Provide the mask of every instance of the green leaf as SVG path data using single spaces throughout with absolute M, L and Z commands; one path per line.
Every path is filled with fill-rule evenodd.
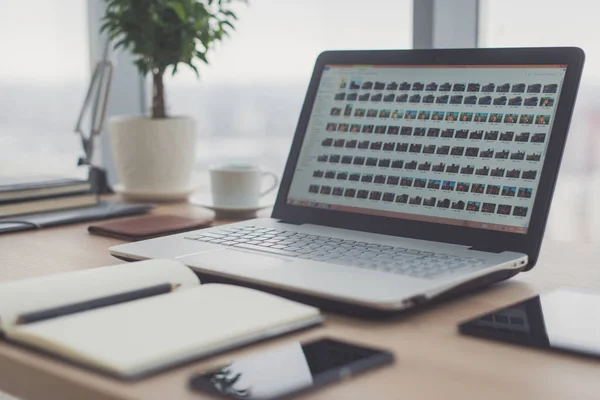
M 181 21 L 184 21 L 186 18 L 186 11 L 184 5 L 178 2 L 170 2 L 168 5 L 178 16 Z

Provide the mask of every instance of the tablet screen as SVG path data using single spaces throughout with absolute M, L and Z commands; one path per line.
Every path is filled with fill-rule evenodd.
M 460 332 L 464 334 L 537 348 L 552 349 L 573 352 L 600 357 L 600 295 L 590 292 L 570 290 L 559 290 L 538 296 L 487 314 L 463 323 L 459 325 Z

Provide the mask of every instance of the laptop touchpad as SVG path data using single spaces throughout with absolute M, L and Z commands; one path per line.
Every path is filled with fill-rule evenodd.
M 197 254 L 177 259 L 190 267 L 196 267 L 200 269 L 206 269 L 228 273 L 238 273 L 244 276 L 249 272 L 288 265 L 295 260 L 257 254 L 249 252 L 226 249 Z

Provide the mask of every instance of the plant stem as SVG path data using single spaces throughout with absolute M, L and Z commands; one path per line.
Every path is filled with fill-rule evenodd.
M 152 118 L 155 119 L 166 118 L 165 101 L 164 84 L 163 79 L 164 69 L 157 68 L 153 70 L 153 88 L 152 111 Z

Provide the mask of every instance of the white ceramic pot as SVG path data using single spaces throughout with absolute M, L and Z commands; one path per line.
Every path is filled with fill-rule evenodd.
M 197 137 L 195 121 L 188 117 L 177 117 L 162 119 L 153 119 L 145 117 L 117 116 L 109 119 L 110 142 L 120 183 L 124 192 L 144 194 L 159 196 L 163 195 L 168 196 L 186 192 L 190 190 L 195 157 L 196 141 Z

